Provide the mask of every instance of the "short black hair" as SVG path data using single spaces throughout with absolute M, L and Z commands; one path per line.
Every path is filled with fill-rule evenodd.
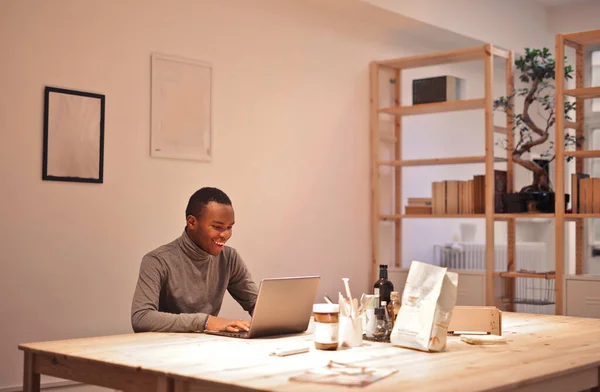
M 219 204 L 232 205 L 230 198 L 221 190 L 213 187 L 203 187 L 195 192 L 190 198 L 186 210 L 186 218 L 191 215 L 198 218 L 204 208 L 209 202 L 213 201 L 219 203 Z

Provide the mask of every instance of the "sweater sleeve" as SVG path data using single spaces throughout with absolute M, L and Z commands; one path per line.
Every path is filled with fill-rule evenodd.
M 231 274 L 228 286 L 228 290 L 232 297 L 233 297 L 252 317 L 258 293 L 258 289 L 245 263 L 239 254 L 232 248 L 230 270 Z
M 175 314 L 158 311 L 160 294 L 161 290 L 167 279 L 167 273 L 163 264 L 155 257 L 147 254 L 142 260 L 137 283 L 132 301 L 131 314 L 131 321 L 134 332 L 192 332 L 203 331 L 206 320 L 209 315 L 204 313 Z

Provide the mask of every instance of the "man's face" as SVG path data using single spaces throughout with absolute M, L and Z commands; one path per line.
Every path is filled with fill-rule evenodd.
M 215 202 L 209 202 L 198 217 L 190 216 L 187 217 L 187 231 L 189 236 L 195 244 L 208 253 L 215 256 L 221 252 L 226 242 L 232 235 L 232 228 L 234 224 L 234 212 L 232 206 Z

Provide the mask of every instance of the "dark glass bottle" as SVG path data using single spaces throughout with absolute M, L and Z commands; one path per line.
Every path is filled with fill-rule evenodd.
M 387 265 L 380 265 L 379 275 L 379 279 L 375 282 L 374 287 L 374 295 L 379 295 L 379 305 L 380 307 L 383 300 L 386 304 L 390 303 L 390 299 L 391 293 L 394 289 L 393 283 L 388 279 Z

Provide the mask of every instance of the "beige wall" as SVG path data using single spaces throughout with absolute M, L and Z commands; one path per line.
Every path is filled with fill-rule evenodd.
M 185 205 L 191 193 L 203 185 L 219 186 L 231 196 L 236 212 L 235 234 L 230 243 L 240 251 L 257 280 L 270 276 L 320 274 L 323 278 L 318 297 L 342 290 L 341 276 L 349 276 L 354 291 L 365 291 L 372 285 L 368 278 L 370 254 L 369 205 L 368 62 L 374 59 L 432 50 L 424 43 L 395 34 L 390 28 L 396 22 L 379 10 L 356 9 L 344 14 L 335 9 L 348 1 L 329 1 L 322 10 L 319 1 L 238 0 L 204 1 L 196 0 L 158 1 L 4 0 L 0 5 L 0 47 L 3 59 L 0 78 L 0 170 L 2 181 L 0 233 L 2 240 L 0 286 L 3 300 L 0 306 L 0 387 L 21 384 L 22 357 L 16 346 L 22 342 L 130 332 L 129 308 L 140 260 L 146 252 L 177 237 L 183 230 Z M 214 161 L 210 163 L 149 158 L 150 52 L 155 51 L 212 62 L 214 69 Z M 106 121 L 104 185 L 41 181 L 43 90 L 45 84 L 106 94 Z M 242 313 L 229 299 L 221 314 L 235 318 Z

